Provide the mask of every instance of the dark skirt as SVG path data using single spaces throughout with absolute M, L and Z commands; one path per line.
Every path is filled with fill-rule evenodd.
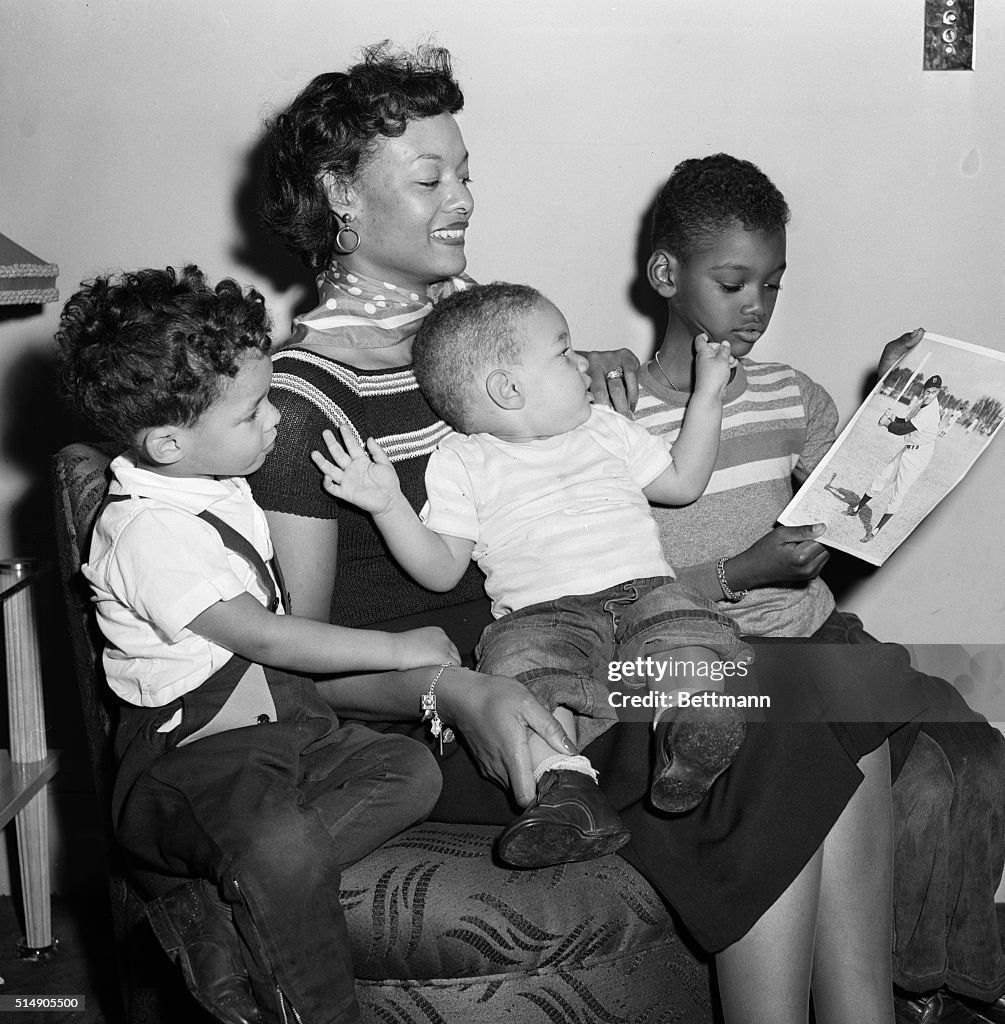
M 648 801 L 653 735 L 648 722 L 622 720 L 583 751 L 600 774 L 600 783 L 632 832 L 632 842 L 619 852 L 647 878 L 704 949 L 717 952 L 741 938 L 786 889 L 818 849 L 861 782 L 857 761 L 890 739 L 893 779 L 911 750 L 922 721 L 954 708 L 973 715 L 947 683 L 943 691 L 891 684 L 888 660 L 893 645 L 843 646 L 749 640 L 756 644 L 756 688 L 772 698 L 772 708 L 762 713 L 764 721 L 751 721 L 737 758 L 694 811 L 676 816 L 655 810 Z M 462 744 L 449 744 L 441 761 L 443 792 L 431 818 L 438 821 L 475 824 L 507 824 L 519 810 L 506 792 L 481 776 Z M 405 730 L 418 737 L 422 730 L 407 726 Z M 882 683 L 882 701 L 872 700 Z

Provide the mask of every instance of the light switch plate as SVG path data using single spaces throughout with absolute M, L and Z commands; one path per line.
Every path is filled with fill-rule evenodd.
M 925 22 L 923 68 L 928 71 L 940 71 L 973 70 L 974 30 L 974 10 L 975 0 L 925 0 Z

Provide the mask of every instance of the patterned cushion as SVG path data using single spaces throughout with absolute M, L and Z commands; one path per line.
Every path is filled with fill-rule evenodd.
M 355 955 L 357 987 L 366 1020 L 410 1022 L 500 1020 L 594 1024 L 603 1021 L 678 1021 L 706 1024 L 711 1018 L 708 971 L 679 940 L 665 908 L 640 875 L 617 856 L 534 871 L 511 871 L 495 864 L 490 851 L 498 828 L 427 823 L 407 831 L 344 872 L 341 892 Z

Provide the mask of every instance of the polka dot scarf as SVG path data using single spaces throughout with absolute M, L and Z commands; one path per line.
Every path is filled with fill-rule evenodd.
M 426 296 L 401 288 L 387 281 L 377 281 L 349 271 L 336 262 L 317 279 L 320 304 L 314 310 L 294 320 L 293 344 L 309 341 L 315 345 L 323 345 L 327 339 L 335 346 L 368 349 L 390 348 L 415 335 L 422 321 L 437 300 L 474 284 L 467 276 L 455 277 L 431 286 Z

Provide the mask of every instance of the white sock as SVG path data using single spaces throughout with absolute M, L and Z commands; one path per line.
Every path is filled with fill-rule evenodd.
M 556 754 L 544 759 L 534 770 L 534 776 L 535 782 L 539 782 L 544 773 L 550 770 L 572 770 L 588 775 L 596 782 L 598 775 L 588 758 L 582 755 L 566 755 Z

